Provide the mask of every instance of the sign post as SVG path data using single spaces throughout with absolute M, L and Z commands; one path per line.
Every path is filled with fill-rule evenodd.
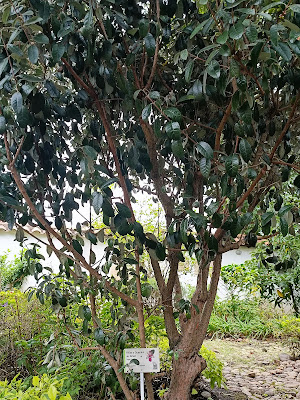
M 140 372 L 140 390 L 141 400 L 144 400 L 144 373 L 142 372 Z
M 132 372 L 140 374 L 140 390 L 141 400 L 144 400 L 144 373 L 158 372 L 160 371 L 159 348 L 130 348 L 128 349 L 124 349 L 123 354 L 123 360 L 124 370 L 126 374 Z

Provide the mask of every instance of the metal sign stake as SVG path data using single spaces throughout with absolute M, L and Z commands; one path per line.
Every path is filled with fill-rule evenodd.
M 142 372 L 140 372 L 140 390 L 141 400 L 144 400 L 145 399 L 144 394 L 144 373 Z

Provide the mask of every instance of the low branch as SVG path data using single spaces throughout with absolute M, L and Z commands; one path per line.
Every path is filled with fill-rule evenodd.
M 227 107 L 222 119 L 216 131 L 215 145 L 214 150 L 214 158 L 216 158 L 218 153 L 220 149 L 221 135 L 225 125 L 230 115 L 232 107 L 232 102 L 231 100 Z
M 120 366 L 118 363 L 111 355 L 106 349 L 105 347 L 100 345 L 93 347 L 89 347 L 81 348 L 78 344 L 76 340 L 69 327 L 66 324 L 66 328 L 74 344 L 78 351 L 84 352 L 87 351 L 95 351 L 100 350 L 100 351 L 106 360 L 110 365 L 113 369 L 116 375 L 124 394 L 125 394 L 126 400 L 134 400 L 134 399 L 133 395 L 128 386 L 121 372 L 120 371 Z
M 300 98 L 300 90 L 297 95 L 291 111 L 288 119 L 283 129 L 274 146 L 269 157 L 272 162 L 272 160 L 273 158 L 277 149 L 282 141 L 290 126 L 293 121 L 293 117 L 297 108 L 298 103 Z
M 151 264 L 154 274 L 161 296 L 162 295 L 165 289 L 165 283 L 161 270 L 159 263 L 159 262 L 150 255 L 150 258 Z
M 18 173 L 12 161 L 6 134 L 4 134 L 4 138 L 8 161 L 10 162 L 8 167 L 17 186 L 20 192 L 27 204 L 33 215 L 36 219 L 44 228 L 47 231 L 61 243 L 74 257 L 77 262 L 80 262 L 84 269 L 86 269 L 91 275 L 95 277 L 99 280 L 104 282 L 105 286 L 109 291 L 114 293 L 127 302 L 135 307 L 137 304 L 136 300 L 131 298 L 114 287 L 89 265 L 83 256 L 79 253 L 58 233 L 53 229 L 50 225 L 40 214 L 37 210 L 35 206 L 30 198 Z

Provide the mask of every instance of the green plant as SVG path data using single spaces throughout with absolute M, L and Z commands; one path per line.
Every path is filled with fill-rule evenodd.
M 159 397 L 159 398 L 163 399 L 168 390 L 168 388 L 162 388 L 164 389 L 159 389 L 158 388 L 157 393 Z
M 244 299 L 239 299 L 234 297 L 227 300 L 219 301 L 215 303 L 209 324 L 208 333 L 210 336 L 229 337 L 229 336 L 236 337 L 244 336 L 260 338 L 276 336 L 279 331 L 277 321 L 283 319 L 283 311 L 277 310 L 269 303 L 256 298 Z
M 220 388 L 225 382 L 222 371 L 223 369 L 223 364 L 216 356 L 215 352 L 212 351 L 208 349 L 204 346 L 202 345 L 200 352 L 201 355 L 205 360 L 207 364 L 207 367 L 202 373 L 203 376 L 210 381 L 210 384 L 211 388 L 214 388 L 217 384 Z
M 11 382 L 5 381 L 0 381 L 0 399 L 11 400 L 19 399 L 20 400 L 29 400 L 33 399 L 38 400 L 72 400 L 71 396 L 67 392 L 66 396 L 61 394 L 61 390 L 63 385 L 63 380 L 59 381 L 54 377 L 50 377 L 45 374 L 41 377 L 35 376 L 33 377 L 31 386 L 25 389 L 22 380 L 17 380 L 17 375 Z
M 115 0 L 68 1 L 36 0 L 5 0 L 1 2 L 0 83 L 0 218 L 6 221 L 10 229 L 17 225 L 16 239 L 23 244 L 27 235 L 39 236 L 27 230 L 28 226 L 38 225 L 45 233 L 48 253 L 54 252 L 60 261 L 60 275 L 66 278 L 61 286 L 44 277 L 37 290 L 39 301 L 50 300 L 59 319 L 65 323 L 68 336 L 83 352 L 82 337 L 94 343 L 92 348 L 99 351 L 113 370 L 111 387 L 121 387 L 127 399 L 132 400 L 134 396 L 120 368 L 122 350 L 128 341 L 137 341 L 132 331 L 137 319 L 140 346 L 146 347 L 144 300 L 151 291 L 148 279 L 149 273 L 156 278 L 166 331 L 173 356 L 168 400 L 185 400 L 189 398 L 193 381 L 206 364 L 198 353 L 205 337 L 216 294 L 223 254 L 240 246 L 243 240 L 253 246 L 259 234 L 270 235 L 276 227 L 285 235 L 298 215 L 281 202 L 274 210 L 268 207 L 278 196 L 293 169 L 298 172 L 299 146 L 297 135 L 299 127 L 299 6 L 291 1 L 274 2 L 245 0 L 242 4 L 228 0 L 221 2 L 182 0 L 155 1 Z M 163 211 L 164 232 L 153 224 L 143 227 L 134 213 L 135 191 L 153 196 Z M 197 284 L 189 301 L 183 298 L 178 275 L 186 253 L 198 263 Z M 112 301 L 111 326 L 104 325 L 96 302 L 99 297 Z M 154 400 L 151 377 L 145 374 L 148 397 Z M 300 176 L 296 175 L 289 190 L 297 194 L 300 185 Z M 93 226 L 94 217 L 101 218 L 107 234 Z M 99 242 L 105 242 L 105 256 L 97 255 L 95 248 Z M 79 303 L 77 327 L 69 307 L 77 308 Z M 150 263 L 143 263 L 145 252 Z
M 241 265 L 228 265 L 223 267 L 221 271 L 221 277 L 232 293 L 237 292 L 243 292 L 249 294 L 257 292 L 264 298 L 274 302 L 275 306 L 285 304 L 292 307 L 296 316 L 300 316 L 300 306 L 298 293 L 300 289 L 300 260 L 299 256 L 300 246 L 299 234 L 295 236 L 291 235 L 282 236 L 282 235 L 272 237 L 266 242 L 260 243 L 253 252 L 251 260 L 247 260 Z
M 20 288 L 24 279 L 29 273 L 28 265 L 26 260 L 24 257 L 24 252 L 21 252 L 20 256 L 15 256 L 11 261 L 9 255 L 10 250 L 8 250 L 0 256 L 0 290 L 12 289 L 13 288 Z
M 1 367 L 5 370 L 7 365 L 7 373 L 5 377 L 11 380 L 18 370 L 25 376 L 38 373 L 39 369 L 38 364 L 43 360 L 45 353 L 44 341 L 49 334 L 49 326 L 53 327 L 53 318 L 46 305 L 42 306 L 35 298 L 29 303 L 27 300 L 27 295 L 17 290 L 9 291 L 0 292 L 0 344 L 1 348 L 0 363 Z M 51 324 L 48 323 L 51 318 Z

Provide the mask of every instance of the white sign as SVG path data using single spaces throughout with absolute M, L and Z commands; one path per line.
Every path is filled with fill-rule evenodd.
M 141 373 L 160 372 L 159 348 L 130 348 L 128 349 L 124 349 L 123 354 L 124 366 L 127 367 L 123 370 L 127 373 L 132 371 L 136 373 Z

